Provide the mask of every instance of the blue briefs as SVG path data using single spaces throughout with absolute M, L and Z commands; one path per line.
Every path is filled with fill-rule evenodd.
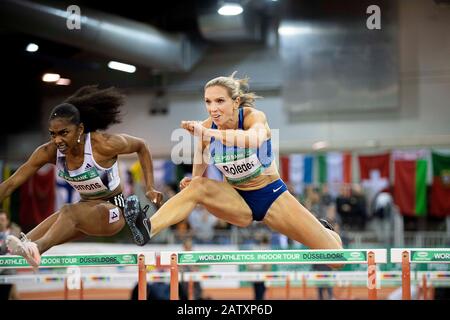
M 280 179 L 279 179 L 260 189 L 248 191 L 245 191 L 237 189 L 236 190 L 246 202 L 250 208 L 252 212 L 253 220 L 258 221 L 262 221 L 271 205 L 283 192 L 287 190 L 285 183 Z

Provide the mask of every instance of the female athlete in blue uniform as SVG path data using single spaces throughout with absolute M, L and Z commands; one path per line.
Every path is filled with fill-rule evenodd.
M 32 267 L 38 267 L 41 254 L 53 246 L 67 242 L 83 235 L 102 236 L 111 236 L 118 233 L 125 226 L 125 219 L 133 232 L 135 227 L 132 221 L 123 218 L 123 209 L 125 201 L 122 194 L 117 159 L 118 155 L 123 154 L 137 153 L 143 171 L 146 188 L 146 196 L 157 205 L 162 201 L 162 194 L 154 189 L 152 157 L 144 140 L 124 134 L 107 134 L 96 130 L 105 130 L 112 124 L 120 122 L 119 115 L 124 97 L 113 88 L 100 90 L 95 86 L 87 86 L 80 89 L 72 96 L 52 110 L 49 120 L 49 133 L 52 140 L 37 148 L 27 161 L 8 179 L 0 185 L 0 202 L 28 179 L 47 163 L 55 164 L 58 176 L 64 179 L 78 191 L 81 197 L 81 202 L 66 205 L 49 217 L 20 239 L 9 235 L 6 241 L 10 253 L 23 256 Z
M 235 79 L 234 74 L 229 77 L 220 77 L 213 79 L 206 84 L 204 90 L 204 99 L 209 117 L 202 122 L 192 121 L 183 121 L 180 126 L 202 139 L 200 157 L 195 157 L 193 167 L 192 178 L 185 178 L 179 183 L 182 190 L 168 201 L 149 219 L 144 219 L 143 224 L 149 233 L 145 236 L 147 240 L 166 228 L 187 218 L 197 204 L 201 204 L 214 215 L 236 226 L 245 227 L 251 224 L 253 220 L 261 221 L 274 230 L 313 249 L 341 249 L 342 245 L 340 237 L 327 222 L 318 220 L 290 194 L 280 177 L 273 159 L 271 144 L 271 132 L 264 113 L 254 108 L 255 94 L 248 91 L 248 79 Z M 226 181 L 222 182 L 202 177 L 209 163 L 202 158 L 205 150 L 211 157 L 215 166 L 223 173 Z M 132 209 L 138 208 L 135 196 L 126 200 L 126 211 L 128 206 Z

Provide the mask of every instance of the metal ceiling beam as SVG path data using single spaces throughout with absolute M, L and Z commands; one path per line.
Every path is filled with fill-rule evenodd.
M 67 12 L 67 8 L 58 3 L 42 2 L 33 2 L 21 0 L 1 0 L 0 5 L 0 24 L 11 29 L 83 49 L 95 53 L 120 61 L 153 68 L 163 71 L 189 71 L 202 55 L 202 50 L 200 46 L 196 45 L 184 34 L 171 34 L 157 29 L 149 25 L 131 20 L 82 7 L 80 11 L 80 28 L 71 30 L 66 24 L 72 12 Z

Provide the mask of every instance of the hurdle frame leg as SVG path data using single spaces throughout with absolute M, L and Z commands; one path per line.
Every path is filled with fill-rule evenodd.
M 138 258 L 138 300 L 147 300 L 147 272 L 145 263 L 145 259 L 144 255 L 140 254 Z
M 306 278 L 304 274 L 302 276 L 302 296 L 305 301 L 307 298 L 307 287 Z
M 407 251 L 403 251 L 402 254 L 402 300 L 411 300 L 411 287 L 410 268 L 410 261 L 409 252 Z
M 179 276 L 178 271 L 177 254 L 173 254 L 169 257 L 171 258 L 170 269 L 170 300 L 179 300 L 179 282 L 178 278 Z
M 368 299 L 371 300 L 377 300 L 377 296 L 376 269 L 375 257 L 375 253 L 369 250 L 368 255 Z
M 286 295 L 286 300 L 290 300 L 290 276 L 288 275 L 286 275 L 286 281 L 285 285 Z
M 188 300 L 194 300 L 194 285 L 192 277 L 192 275 L 190 275 L 188 285 Z
M 68 281 L 67 276 L 64 280 L 64 300 L 68 300 Z
M 84 300 L 84 283 L 83 279 L 80 279 L 80 289 L 79 296 L 80 300 Z
M 424 273 L 422 277 L 422 286 L 423 296 L 423 300 L 428 300 L 427 283 L 427 277 L 425 273 Z
M 352 298 L 352 285 L 350 281 L 348 282 L 347 295 L 348 300 L 351 300 Z

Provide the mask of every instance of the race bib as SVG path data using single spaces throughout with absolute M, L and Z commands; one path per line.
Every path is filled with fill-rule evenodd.
M 107 193 L 109 190 L 103 183 L 99 176 L 97 171 L 93 167 L 92 169 L 81 174 L 76 176 L 71 177 L 67 173 L 63 171 L 59 171 L 58 175 L 62 178 L 66 180 L 71 186 L 77 190 L 80 194 L 92 196 L 95 195 L 100 195 L 106 191 Z
M 220 163 L 215 163 L 216 167 L 219 169 L 229 182 L 235 183 L 239 183 L 250 179 L 260 174 L 262 170 L 262 165 L 257 156 L 255 152 L 247 157 L 242 158 L 236 157 L 237 159 L 233 161 L 224 162 Z

